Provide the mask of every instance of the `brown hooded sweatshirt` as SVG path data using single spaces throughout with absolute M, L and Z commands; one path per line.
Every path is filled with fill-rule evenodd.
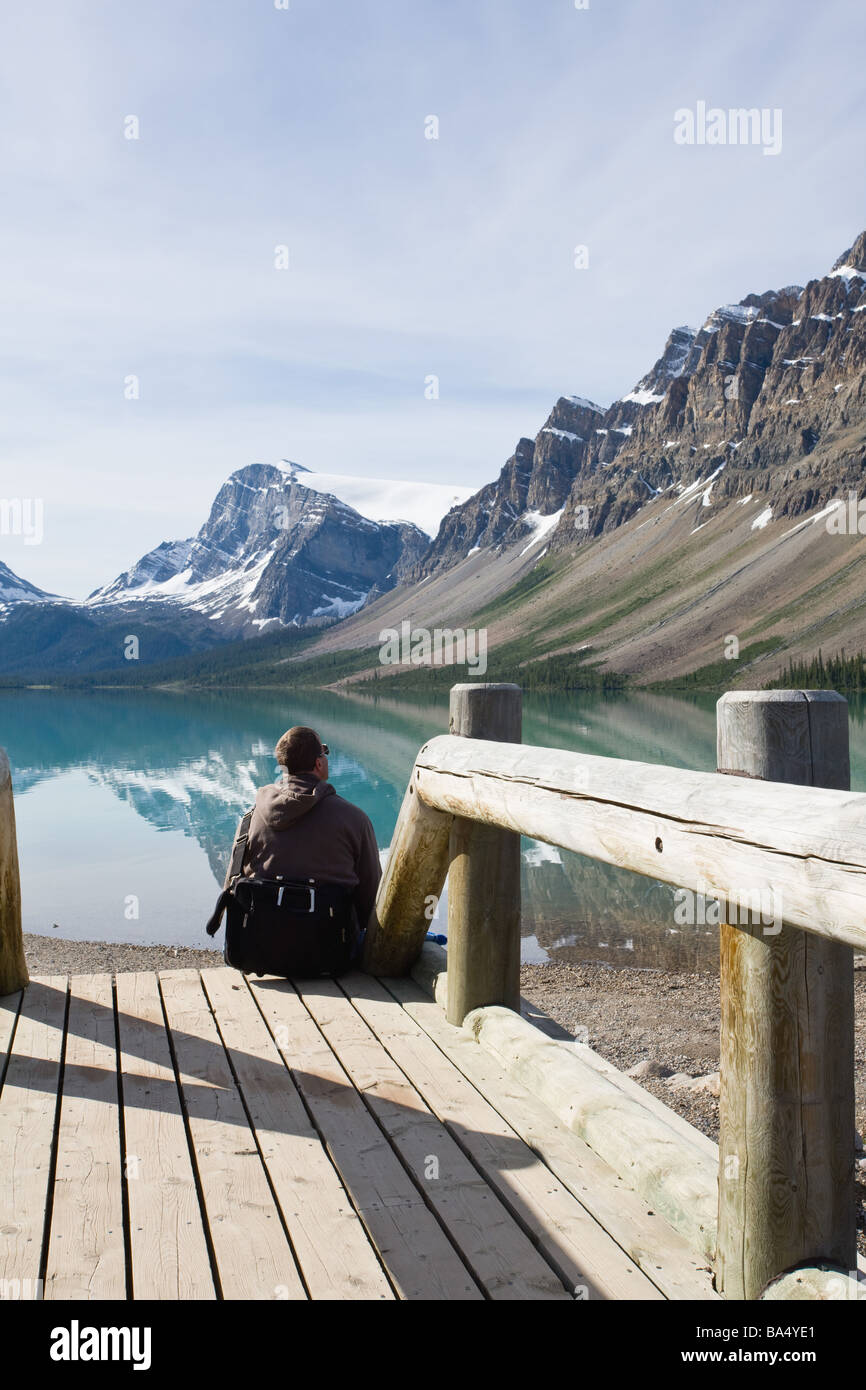
M 259 878 L 316 879 L 355 888 L 354 900 L 361 928 L 366 927 L 381 874 L 379 855 L 372 823 L 361 809 L 338 795 L 331 784 L 307 773 L 285 776 L 281 782 L 258 788 L 243 869 L 244 875 Z

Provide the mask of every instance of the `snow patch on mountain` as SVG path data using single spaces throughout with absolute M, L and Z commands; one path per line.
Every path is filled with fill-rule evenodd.
M 665 398 L 665 394 L 655 394 L 649 390 L 636 390 L 621 398 L 625 402 L 631 402 L 643 406 L 662 402 Z
M 552 427 L 543 427 L 540 433 L 548 433 L 561 438 L 567 439 L 573 442 L 584 442 L 581 436 L 577 435 L 576 433 Z
M 287 460 L 281 460 L 275 465 L 293 481 L 308 489 L 335 497 L 369 520 L 379 523 L 398 520 L 405 521 L 417 526 L 432 538 L 437 533 L 441 519 L 451 508 L 465 502 L 476 489 L 459 485 L 383 479 L 317 472 Z
M 857 268 L 851 265 L 844 265 L 836 269 L 832 270 L 827 278 L 844 278 L 849 285 L 852 279 L 857 278 L 866 280 L 866 271 Z
M 323 604 L 313 610 L 313 617 L 326 616 L 330 618 L 344 618 L 359 610 L 368 598 L 368 591 L 360 591 L 352 598 L 347 599 L 338 595 L 322 594 Z
M 520 552 L 520 558 L 542 540 L 558 523 L 563 513 L 564 507 L 546 516 L 537 511 L 527 511 L 521 519 L 532 531 L 532 538 L 523 548 Z

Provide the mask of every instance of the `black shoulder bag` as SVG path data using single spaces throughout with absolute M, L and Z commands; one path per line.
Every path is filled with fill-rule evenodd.
M 351 888 L 316 880 L 256 879 L 243 876 L 242 869 L 253 810 L 243 816 L 235 838 L 227 881 L 205 930 L 214 937 L 226 914 L 225 960 L 228 965 L 248 974 L 306 977 L 339 974 L 350 967 L 360 936 Z

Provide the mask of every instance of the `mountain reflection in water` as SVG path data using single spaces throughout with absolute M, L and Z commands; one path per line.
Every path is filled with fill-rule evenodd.
M 381 848 L 387 848 L 414 758 L 425 739 L 447 730 L 447 696 L 426 702 L 308 691 L 213 695 L 168 692 L 67 694 L 44 691 L 0 692 L 0 745 L 7 749 L 13 769 L 25 930 L 81 939 L 208 946 L 203 927 L 222 881 L 236 822 L 252 801 L 256 787 L 278 776 L 272 750 L 279 735 L 292 724 L 313 724 L 331 747 L 331 778 L 338 790 L 369 813 Z M 676 926 L 672 888 L 531 840 L 522 841 L 524 959 L 605 962 L 617 967 L 717 969 L 718 933 L 714 926 Z M 524 696 L 524 742 L 704 770 L 715 768 L 715 700 L 645 693 L 605 696 Z M 863 788 L 866 752 L 862 704 L 852 702 L 852 785 Z M 444 904 L 431 928 L 446 931 Z

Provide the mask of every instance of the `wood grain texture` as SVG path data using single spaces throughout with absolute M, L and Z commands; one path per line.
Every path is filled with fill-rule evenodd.
M 717 701 L 717 758 L 719 771 L 747 773 L 751 777 L 792 784 L 849 790 L 850 770 L 847 701 L 835 691 L 728 691 Z
M 51 1159 L 58 1105 L 58 1093 L 67 999 L 67 977 L 35 977 L 24 994 L 0 1102 L 0 1279 L 36 1282 L 40 1278 L 45 1213 L 50 1194 Z
M 721 1058 L 718 1286 L 728 1298 L 757 1299 L 769 1280 L 803 1261 L 828 1261 L 853 1269 L 856 1255 L 853 1173 L 854 1091 L 854 981 L 852 947 L 808 933 L 793 925 L 757 923 L 721 926 Z M 849 781 L 847 703 L 833 692 L 771 692 L 726 694 L 718 703 L 719 769 L 809 787 L 826 783 L 845 788 Z
M 712 892 L 748 911 L 755 893 L 781 893 L 786 920 L 811 932 L 866 950 L 866 795 L 816 787 L 805 788 L 540 748 L 443 736 L 431 740 L 419 753 L 414 774 L 417 791 L 432 808 L 493 824 L 692 890 L 701 882 Z
M 301 1280 L 221 1040 L 196 970 L 160 971 L 160 985 L 176 1058 L 223 1298 L 235 1300 L 301 1300 L 307 1296 Z
M 383 982 L 407 1012 L 441 1048 L 551 1172 L 668 1299 L 716 1300 L 708 1263 L 626 1182 L 486 1049 L 480 1047 L 468 1030 L 447 1024 L 440 1006 L 425 996 L 424 991 L 411 980 L 391 979 Z
M 554 1112 L 558 1120 L 580 1137 L 657 1211 L 702 1255 L 711 1256 L 715 1250 L 717 1210 L 717 1166 L 700 1147 L 689 1143 L 682 1134 L 618 1088 L 593 1067 L 583 1063 L 571 1047 L 549 1038 L 510 1010 L 493 1007 L 473 1011 L 464 1022 L 464 1027 L 503 1067 Z
M 310 1120 L 297 1089 L 244 978 L 231 970 L 205 969 L 202 978 L 247 1109 L 309 1293 L 312 1299 L 367 1300 L 392 1300 L 394 1295 L 363 1227 Z
M 571 1291 L 582 1285 L 583 1298 L 659 1299 L 662 1295 L 550 1171 L 461 1070 L 453 1048 L 447 1053 L 405 1008 L 396 1008 L 394 998 L 380 982 L 359 974 L 344 977 L 340 982 L 360 1016 L 386 1045 L 391 1056 L 488 1183 Z M 443 1021 L 443 1028 L 477 1055 L 480 1051 L 462 1032 Z
M 450 984 L 447 1009 L 449 1023 L 459 1026 L 468 1012 L 489 1003 L 519 1010 L 521 895 L 519 834 L 457 816 L 452 825 L 449 848 L 448 934 Z M 499 744 L 519 744 L 522 736 L 522 693 L 518 685 L 492 684 L 457 685 L 451 689 L 449 726 L 452 736 L 476 740 L 495 740 Z
M 866 1279 L 829 1266 L 816 1266 L 811 1268 L 801 1268 L 786 1274 L 771 1283 L 761 1296 L 762 1301 L 866 1301 Z
M 128 1201 L 132 1296 L 139 1300 L 213 1300 L 216 1295 L 181 1105 L 164 1020 L 156 973 L 119 973 L 116 984 L 125 1144 L 124 1159 Z
M 13 793 L 10 764 L 6 752 L 0 747 L 0 998 L 26 986 L 29 978 L 25 958 L 22 933 L 20 883 Z
M 311 1113 L 317 1129 L 400 1298 L 410 1300 L 481 1300 L 484 1296 L 430 1210 L 295 990 L 286 981 L 250 979 L 249 985 L 280 1050 Z
M 715 1163 L 718 1158 L 718 1147 L 714 1141 L 693 1126 L 676 1112 L 586 1044 L 576 1041 L 569 1044 L 580 1059 L 609 1080 L 627 1095 L 655 1113 L 691 1143 L 702 1149 Z M 412 978 L 426 994 L 432 997 L 444 1012 L 446 1008 L 448 980 L 447 967 L 447 954 L 444 948 L 433 942 L 426 942 L 410 974 Z M 521 1016 L 529 1017 L 528 1011 L 538 1008 L 521 996 Z
M 23 998 L 23 990 L 19 990 L 0 997 L 0 1081 L 2 1077 L 15 1028 L 21 1003 Z
M 54 1300 L 113 1300 L 127 1297 L 123 1217 L 115 1020 L 111 975 L 72 976 L 71 982 L 50 1233 L 44 1296 Z
M 442 892 L 448 870 L 449 842 L 452 817 L 433 810 L 420 800 L 414 782 L 410 779 L 397 820 L 388 856 L 367 930 L 363 951 L 363 968 L 373 974 L 402 975 L 410 969 L 424 942 L 436 904 Z
M 451 687 L 449 705 L 449 733 L 461 737 L 484 739 L 504 743 L 520 743 L 522 738 L 522 689 L 518 684 L 489 682 L 457 684 Z
M 388 1043 L 388 1048 L 334 981 L 315 981 L 302 989 L 302 998 L 365 1101 L 473 1273 L 491 1299 L 526 1301 L 567 1299 L 571 1295 L 500 1200 L 484 1174 L 477 1169 L 425 1101 L 395 1057 L 395 1049 L 405 1058 L 405 1050 L 399 1047 L 403 1012 L 389 995 L 381 1003 L 377 1021 Z M 432 1064 L 443 1085 L 448 1085 L 452 1064 L 435 1049 Z

